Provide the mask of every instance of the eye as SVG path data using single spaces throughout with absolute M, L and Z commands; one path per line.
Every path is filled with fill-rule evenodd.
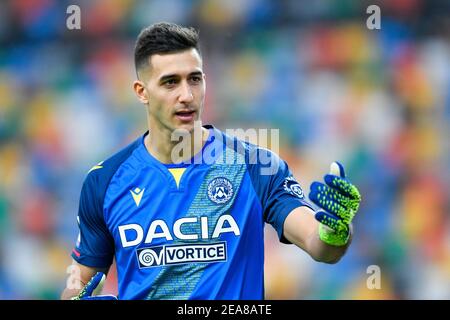
M 177 80 L 173 78 L 171 79 L 169 79 L 163 82 L 163 86 L 168 87 L 166 88 L 171 88 L 175 86 L 177 84 Z
M 168 85 L 172 85 L 176 84 L 176 80 L 174 79 L 171 79 L 167 80 L 164 84 Z
M 202 77 L 200 76 L 192 76 L 191 79 L 192 82 L 197 83 L 201 82 L 202 81 Z

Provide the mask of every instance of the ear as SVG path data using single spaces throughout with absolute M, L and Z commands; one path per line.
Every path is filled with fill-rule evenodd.
M 143 82 L 139 80 L 137 80 L 133 82 L 133 88 L 140 102 L 144 104 L 148 104 L 148 96 L 146 88 Z

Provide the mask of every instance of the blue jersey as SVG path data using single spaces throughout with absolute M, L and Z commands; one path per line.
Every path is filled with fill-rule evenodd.
M 190 162 L 177 165 L 164 165 L 150 155 L 143 142 L 146 134 L 110 158 L 93 167 L 89 172 L 83 185 L 80 199 L 78 219 L 80 235 L 71 256 L 80 264 L 100 268 L 109 267 L 115 257 L 117 267 L 119 299 L 264 299 L 264 224 L 269 223 L 275 228 L 281 241 L 288 243 L 283 234 L 283 224 L 287 216 L 294 208 L 307 205 L 302 190 L 291 174 L 286 163 L 270 151 L 228 136 L 212 126 L 205 126 L 211 133 L 202 150 Z

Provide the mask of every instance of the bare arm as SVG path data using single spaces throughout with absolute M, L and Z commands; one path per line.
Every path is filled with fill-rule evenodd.
M 305 251 L 316 261 L 333 264 L 338 262 L 345 253 L 351 241 L 351 237 L 345 246 L 331 246 L 319 239 L 319 222 L 314 217 L 314 211 L 306 206 L 302 206 L 295 209 L 288 215 L 284 223 L 284 235 L 289 241 Z
M 77 296 L 84 287 L 94 275 L 98 272 L 103 272 L 106 274 L 108 270 L 106 267 L 105 269 L 99 268 L 94 268 L 82 265 L 73 260 L 73 262 L 71 266 L 71 270 L 70 275 L 67 281 L 66 286 L 61 295 L 61 300 L 69 300 L 74 297 Z

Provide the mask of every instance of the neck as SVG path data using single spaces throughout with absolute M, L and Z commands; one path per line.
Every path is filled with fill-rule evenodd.
M 201 126 L 201 122 L 198 123 L 191 132 L 183 131 L 180 130 L 180 135 L 177 131 L 173 132 L 167 128 L 158 128 L 149 125 L 149 133 L 145 138 L 144 143 L 149 153 L 155 158 L 162 163 L 167 164 L 179 163 L 190 160 L 194 155 L 200 152 L 209 135 L 209 131 Z

